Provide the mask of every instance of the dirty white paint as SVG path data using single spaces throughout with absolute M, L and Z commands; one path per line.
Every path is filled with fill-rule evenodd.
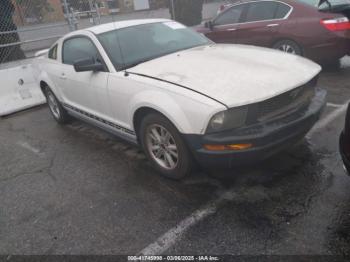
M 0 72 L 1 85 L 0 92 L 0 116 L 3 116 L 9 114 L 32 107 L 41 104 L 45 103 L 46 100 L 39 87 L 36 81 L 36 77 L 38 73 L 36 67 L 32 64 L 26 64 L 22 65 L 17 65 L 13 67 L 1 69 Z
M 321 71 L 321 67 L 317 64 L 301 57 L 270 49 L 258 47 L 239 45 L 217 44 L 217 45 L 197 47 L 161 57 L 139 65 L 133 68 L 129 69 L 129 71 L 162 79 L 182 85 L 202 93 L 232 107 L 253 103 L 260 102 L 293 89 L 306 83 L 314 77 Z

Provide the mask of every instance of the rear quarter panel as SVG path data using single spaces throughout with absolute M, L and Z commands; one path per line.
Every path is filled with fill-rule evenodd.
M 46 57 L 45 57 L 38 59 L 36 64 L 39 70 L 38 84 L 40 85 L 41 82 L 45 82 L 50 88 L 61 102 L 63 102 L 63 97 L 58 84 L 59 83 L 58 72 L 60 72 L 60 68 L 61 64 L 58 61 L 50 59 Z
M 279 39 L 290 39 L 298 43 L 303 49 L 304 55 L 315 60 L 322 60 L 326 56 L 330 57 L 337 54 L 332 54 L 332 50 L 339 40 L 338 36 L 332 32 L 329 31 L 322 26 L 320 22 L 323 19 L 339 17 L 339 14 L 324 13 L 320 12 L 315 8 L 301 3 L 293 4 L 294 9 L 288 20 L 284 22 L 279 31 Z M 327 52 L 323 52 L 326 48 Z

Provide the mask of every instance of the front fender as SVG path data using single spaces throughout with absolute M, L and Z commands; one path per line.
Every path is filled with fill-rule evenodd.
M 173 97 L 168 94 L 161 92 L 152 90 L 148 90 L 137 94 L 132 98 L 128 112 L 130 112 L 129 117 L 129 123 L 133 123 L 133 119 L 135 114 L 137 110 L 144 107 L 153 109 L 159 112 L 169 119 L 173 123 L 180 133 L 197 133 L 201 132 L 201 127 L 196 126 L 195 124 L 190 122 L 190 115 L 186 115 L 185 111 L 188 105 L 184 104 L 180 105 Z

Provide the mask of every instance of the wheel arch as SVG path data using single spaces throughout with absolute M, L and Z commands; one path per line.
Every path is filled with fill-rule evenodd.
M 161 115 L 169 120 L 166 116 L 157 110 L 156 110 L 153 108 L 146 106 L 142 106 L 135 111 L 133 117 L 133 125 L 138 141 L 139 139 L 139 133 L 142 120 L 145 117 L 149 114 L 154 113 L 160 114 Z
M 58 91 L 54 83 L 50 79 L 46 72 L 42 71 L 38 78 L 39 87 L 44 94 L 44 89 L 45 87 L 49 87 L 51 90 L 60 101 L 62 101 L 61 93 L 59 92 Z
M 49 85 L 43 80 L 41 80 L 39 84 L 41 90 L 44 95 L 45 95 L 45 90 L 43 90 L 47 87 L 49 87 Z
M 134 128 L 137 138 L 139 137 L 140 126 L 143 118 L 147 115 L 153 113 L 160 114 L 172 123 L 180 133 L 184 132 L 183 126 L 182 128 L 179 123 L 170 115 L 159 108 L 156 108 L 152 106 L 148 105 L 144 105 L 139 107 L 134 111 L 132 119 L 133 128 Z
M 148 112 L 155 112 L 159 113 L 168 119 L 176 128 L 181 134 L 202 134 L 205 130 L 208 122 L 213 114 L 222 110 L 225 110 L 221 106 L 209 104 L 195 100 L 190 97 L 171 92 L 167 92 L 156 90 L 146 90 L 148 91 L 139 92 L 128 101 L 129 106 L 127 110 L 127 121 L 132 129 L 136 131 L 138 127 L 137 124 L 141 117 Z

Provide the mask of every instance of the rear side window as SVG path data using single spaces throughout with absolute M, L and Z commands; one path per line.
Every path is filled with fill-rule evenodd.
M 55 60 L 57 60 L 57 50 L 58 46 L 57 44 L 49 50 L 48 58 Z
M 256 2 L 250 3 L 248 9 L 246 18 L 246 22 L 250 22 L 266 20 L 270 20 L 275 19 L 275 15 L 278 7 L 280 5 L 276 2 L 265 1 L 261 2 Z
M 64 64 L 72 65 L 78 60 L 89 58 L 99 59 L 99 54 L 97 49 L 90 39 L 89 39 L 85 37 L 75 37 L 65 41 L 63 45 L 63 55 L 62 59 Z
M 231 8 L 224 12 L 215 19 L 214 24 L 217 25 L 222 25 L 239 23 L 244 9 L 246 5 L 240 5 Z
M 285 4 L 281 3 L 279 3 L 278 6 L 275 17 L 277 19 L 281 19 L 285 17 L 286 17 L 286 15 L 290 12 L 291 8 L 291 7 Z

